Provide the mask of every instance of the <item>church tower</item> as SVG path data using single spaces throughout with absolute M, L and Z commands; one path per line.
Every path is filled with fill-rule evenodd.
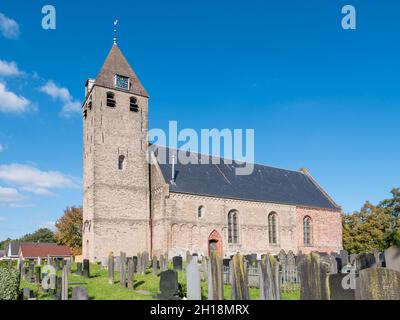
M 149 170 L 146 158 L 147 149 L 148 117 L 148 94 L 118 47 L 114 37 L 114 43 L 99 74 L 95 80 L 88 80 L 86 84 L 86 97 L 82 108 L 83 116 L 83 249 L 83 257 L 92 261 L 99 261 L 107 256 L 112 251 L 116 256 L 122 251 L 131 256 L 143 251 L 150 251 L 150 227 Z

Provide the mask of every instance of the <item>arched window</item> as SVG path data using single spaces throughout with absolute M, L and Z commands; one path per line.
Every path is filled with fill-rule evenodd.
M 304 241 L 304 245 L 308 246 L 312 244 L 312 222 L 311 218 L 307 216 L 307 217 L 304 218 L 303 223 Z
M 131 97 L 130 100 L 130 111 L 134 112 L 138 112 L 139 108 L 137 101 L 138 100 L 134 97 Z
M 116 105 L 115 97 L 113 92 L 107 92 L 107 106 L 110 107 L 115 107 Z
M 199 206 L 198 211 L 198 218 L 203 218 L 204 216 L 205 210 L 204 206 Z
M 124 163 L 125 157 L 122 155 L 120 155 L 118 159 L 118 168 L 119 170 L 123 170 L 124 168 Z
M 228 214 L 228 243 L 238 243 L 239 238 L 238 221 L 238 215 L 237 211 L 230 211 Z
M 268 219 L 268 225 L 269 239 L 269 243 L 272 244 L 277 244 L 277 214 L 274 212 L 273 212 L 269 214 Z

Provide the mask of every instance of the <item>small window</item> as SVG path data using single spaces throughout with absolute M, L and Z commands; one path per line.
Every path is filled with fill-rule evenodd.
M 83 116 L 85 120 L 87 117 L 87 110 L 85 109 L 83 112 Z
M 268 225 L 269 239 L 269 243 L 272 244 L 277 244 L 277 215 L 274 211 L 273 213 L 270 213 L 268 217 Z
M 87 107 L 88 105 L 88 109 L 91 110 L 92 108 L 92 101 L 89 101 Z
M 135 97 L 131 97 L 130 100 L 130 111 L 134 112 L 138 112 L 139 108 L 137 103 L 137 99 Z
M 122 155 L 120 155 L 118 159 L 118 168 L 119 170 L 123 170 L 124 168 L 124 163 L 125 157 Z
M 114 93 L 110 92 L 107 92 L 107 106 L 110 107 L 115 107 L 116 105 L 115 96 L 114 98 Z
M 304 218 L 303 223 L 304 241 L 304 245 L 307 246 L 311 246 L 312 244 L 312 222 L 311 218 L 307 216 L 307 217 Z
M 200 206 L 198 209 L 198 218 L 203 218 L 205 213 L 205 209 L 204 206 Z
M 238 220 L 237 211 L 233 210 L 228 213 L 228 243 L 237 243 L 239 242 L 238 227 Z

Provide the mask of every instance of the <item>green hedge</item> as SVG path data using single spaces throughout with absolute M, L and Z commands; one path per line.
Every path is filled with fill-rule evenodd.
M 16 300 L 18 299 L 20 280 L 19 274 L 17 270 L 12 268 L 11 269 L 2 267 L 0 267 L 0 300 Z

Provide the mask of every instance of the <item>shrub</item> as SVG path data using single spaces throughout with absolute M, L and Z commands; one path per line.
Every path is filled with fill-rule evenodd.
M 12 268 L 8 268 L 0 267 L 0 300 L 16 300 L 18 299 L 20 279 L 19 274 L 17 270 Z

